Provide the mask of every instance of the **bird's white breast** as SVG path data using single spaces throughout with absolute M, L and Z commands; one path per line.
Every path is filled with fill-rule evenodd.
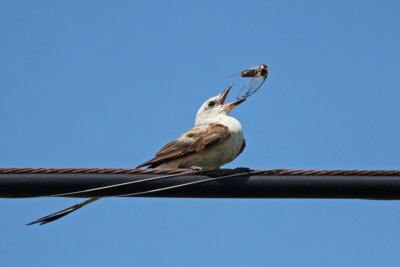
M 218 123 L 228 127 L 230 133 L 230 137 L 222 142 L 202 152 L 197 155 L 193 155 L 193 159 L 198 162 L 196 162 L 195 166 L 200 166 L 204 169 L 216 169 L 225 164 L 228 163 L 237 157 L 242 147 L 244 140 L 241 123 L 236 119 L 232 117 L 225 115 L 221 115 L 211 118 L 213 119 L 206 122 L 209 123 Z
M 221 165 L 225 164 L 233 160 L 239 153 L 242 147 L 244 140 L 241 123 L 235 118 L 228 116 L 224 115 L 220 117 L 218 123 L 219 123 L 229 128 L 230 133 L 230 137 L 219 145 L 216 149 L 220 154 L 220 161 Z

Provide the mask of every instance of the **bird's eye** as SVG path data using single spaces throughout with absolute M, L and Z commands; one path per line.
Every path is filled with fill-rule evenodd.
M 215 104 L 215 102 L 214 101 L 210 101 L 208 104 L 209 107 L 213 107 Z

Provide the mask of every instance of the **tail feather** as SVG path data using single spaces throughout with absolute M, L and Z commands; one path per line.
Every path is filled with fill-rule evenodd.
M 28 225 L 38 224 L 42 225 L 56 220 L 61 218 L 85 206 L 99 199 L 100 198 L 91 198 L 89 199 L 62 210 L 46 216 L 40 218 L 27 224 Z

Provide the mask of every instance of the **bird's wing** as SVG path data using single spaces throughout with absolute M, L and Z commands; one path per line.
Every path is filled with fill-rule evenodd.
M 148 166 L 146 165 L 156 166 L 168 160 L 176 159 L 211 147 L 216 144 L 220 143 L 224 141 L 230 137 L 230 133 L 229 128 L 225 126 L 217 123 L 212 123 L 205 125 L 197 126 L 191 129 L 185 133 L 180 137 L 161 148 L 157 153 L 154 158 L 138 166 L 139 167 Z

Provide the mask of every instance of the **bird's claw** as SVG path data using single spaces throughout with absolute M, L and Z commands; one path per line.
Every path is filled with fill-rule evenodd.
M 251 172 L 252 170 L 250 168 L 246 167 L 238 167 L 234 169 L 235 171 L 242 172 Z
M 203 171 L 203 168 L 198 166 L 191 166 L 190 169 L 196 173 Z

